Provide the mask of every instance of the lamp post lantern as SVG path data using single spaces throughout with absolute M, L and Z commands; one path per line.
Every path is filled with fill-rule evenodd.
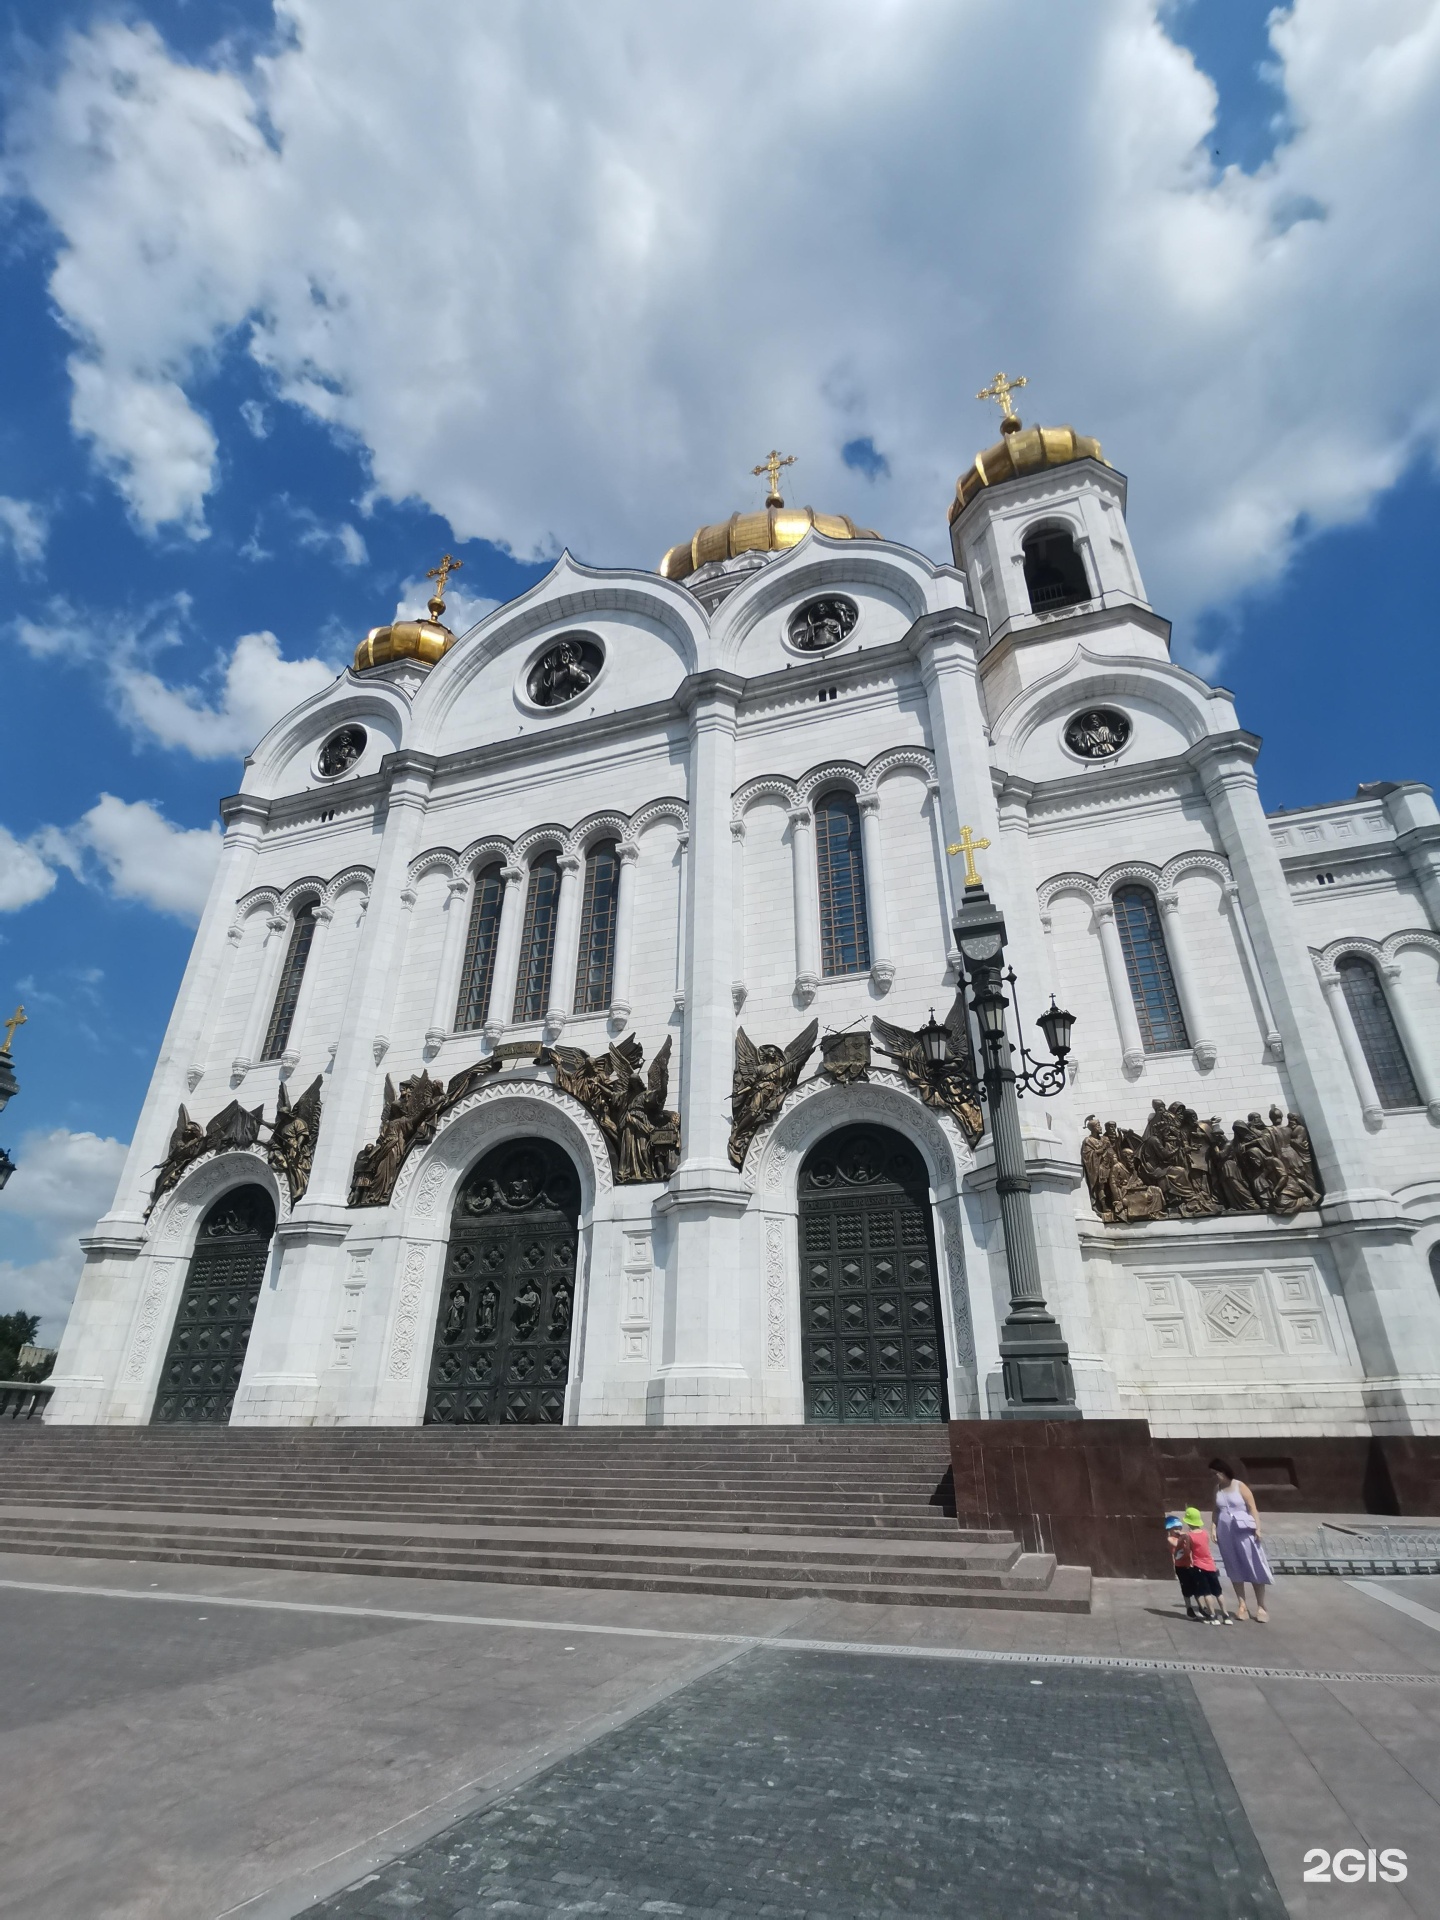
M 1007 929 L 1003 918 L 976 876 L 966 887 L 953 923 L 957 945 L 964 961 L 982 1048 L 982 1078 L 989 1114 L 1011 1304 L 1000 1334 L 1005 1418 L 1079 1419 L 1067 1343 L 1045 1300 L 1018 1114 L 1017 1087 L 1045 1098 L 1063 1088 L 1074 1017 L 1053 1003 L 1038 1021 L 1054 1059 L 1048 1063 L 1035 1062 L 1021 1040 L 1022 1073 L 1016 1075 L 1006 1028 L 1007 999 L 1001 986 L 1015 986 L 1014 972 L 1003 973 Z

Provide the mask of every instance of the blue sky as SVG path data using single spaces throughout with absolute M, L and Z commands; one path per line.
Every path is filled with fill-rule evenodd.
M 618 0 L 609 32 L 565 0 L 544 0 L 519 28 L 452 0 L 417 0 L 410 31 L 390 48 L 380 0 L 296 0 L 281 19 L 257 0 L 179 0 L 115 7 L 13 1 L 6 9 L 8 198 L 0 204 L 0 653 L 5 675 L 0 792 L 0 1010 L 28 1007 L 14 1053 L 22 1089 L 0 1129 L 23 1168 L 0 1203 L 0 1308 L 43 1306 L 53 1333 L 76 1266 L 70 1237 L 105 1205 L 187 953 L 218 798 L 238 787 L 244 746 L 396 607 L 446 548 L 464 558 L 459 612 L 523 591 L 564 543 L 595 564 L 648 564 L 697 522 L 759 499 L 747 468 L 777 439 L 800 454 L 793 492 L 944 555 L 947 489 L 994 426 L 970 396 L 1000 364 L 1028 373 L 1035 413 L 1097 434 L 1131 481 L 1131 520 L 1154 600 L 1177 621 L 1177 652 L 1235 690 L 1243 722 L 1267 739 L 1260 772 L 1267 806 L 1303 806 L 1380 778 L 1435 779 L 1435 392 L 1406 379 L 1431 353 L 1434 267 L 1395 272 L 1384 233 L 1341 232 L 1345 178 L 1394 167 L 1400 196 L 1435 202 L 1434 103 L 1410 100 L 1387 70 L 1358 109 L 1344 91 L 1414 33 L 1424 46 L 1392 64 L 1431 76 L 1433 5 L 1378 0 L 1355 46 L 1334 0 L 1302 0 L 1280 57 L 1262 4 L 970 0 L 914 62 L 902 38 L 929 15 L 896 0 L 871 73 L 867 38 L 885 7 L 794 8 L 831 23 L 828 114 L 765 44 L 783 10 L 743 7 L 770 94 L 738 135 L 732 103 L 757 90 L 745 68 L 651 67 L 644 6 Z M 1073 122 L 1023 144 L 987 63 L 1010 43 L 1020 98 L 1080 95 Z M 774 225 L 732 214 L 752 162 L 775 204 Z M 373 121 L 393 147 L 364 193 L 346 178 L 373 163 L 352 129 Z M 471 151 L 525 88 L 541 105 L 491 151 Z M 920 112 L 945 61 L 953 65 L 954 125 Z M 336 132 L 296 106 L 303 81 L 319 91 Z M 800 233 L 827 247 L 785 281 Z M 413 104 L 435 95 L 433 132 Z

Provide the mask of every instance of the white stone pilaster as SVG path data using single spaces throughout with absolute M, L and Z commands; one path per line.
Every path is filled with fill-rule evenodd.
M 1238 887 L 1232 879 L 1225 882 L 1224 895 L 1227 909 L 1249 982 L 1257 1003 L 1264 1031 L 1264 1049 L 1268 1059 L 1278 1062 L 1284 1059 L 1284 1049 L 1262 973 L 1255 952 Z
M 265 919 L 265 935 L 256 982 L 239 1050 L 232 1063 L 232 1072 L 237 1079 L 242 1078 L 260 1059 L 283 963 L 289 942 L 291 924 L 288 918 L 276 913 Z
M 1143 1071 L 1145 1054 L 1113 901 L 1104 899 L 1093 902 L 1093 913 L 1101 947 L 1106 977 L 1121 1043 L 1122 1063 L 1126 1072 L 1133 1076 Z
M 632 1005 L 630 986 L 636 876 L 635 871 L 640 849 L 632 842 L 621 842 L 618 849 L 618 870 L 609 1018 L 612 1025 L 622 1028 L 629 1017 Z
M 500 1042 L 512 1017 L 516 986 L 520 943 L 522 938 L 527 877 L 525 869 L 517 864 L 508 864 L 501 868 L 502 894 L 491 987 L 483 1028 L 486 1039 L 494 1046 Z
M 443 909 L 445 920 L 435 994 L 430 1022 L 425 1035 L 426 1047 L 433 1052 L 437 1050 L 455 1027 L 459 981 L 462 968 L 470 914 L 470 882 L 465 876 L 454 876 L 447 882 L 447 895 Z
M 870 975 L 878 990 L 887 991 L 893 982 L 896 971 L 888 914 L 885 863 L 880 824 L 880 796 L 878 792 L 859 795 L 858 802 L 862 835 L 866 904 L 871 962 Z
M 675 1009 L 683 1013 L 689 974 L 689 869 L 690 833 L 686 830 L 677 834 L 677 859 L 678 865 L 677 888 L 677 925 L 674 1001 Z
M 796 805 L 787 811 L 791 832 L 792 876 L 796 947 L 795 994 L 802 1005 L 809 1005 L 821 982 L 818 877 L 814 848 L 813 814 L 808 806 Z
M 1211 1037 L 1206 1008 L 1177 892 L 1170 890 L 1158 894 L 1167 952 L 1195 1064 L 1203 1070 L 1213 1067 L 1217 1057 L 1217 1049 Z

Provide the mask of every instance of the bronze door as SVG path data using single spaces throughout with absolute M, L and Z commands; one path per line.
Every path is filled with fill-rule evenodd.
M 463 1181 L 453 1213 L 429 1376 L 425 1423 L 558 1424 L 562 1421 L 569 1362 L 578 1239 L 579 1184 L 573 1165 L 560 1149 L 539 1140 L 509 1143 L 487 1154 Z
M 229 1191 L 210 1208 L 201 1223 L 164 1364 L 152 1416 L 152 1423 L 228 1423 L 241 1374 L 275 1224 L 275 1209 L 268 1194 L 256 1185 Z
M 898 1134 L 869 1126 L 850 1126 L 823 1139 L 806 1158 L 799 1179 L 802 1343 L 806 1420 L 819 1423 L 928 1421 L 945 1418 L 946 1402 L 938 1279 L 925 1168 L 917 1152 Z

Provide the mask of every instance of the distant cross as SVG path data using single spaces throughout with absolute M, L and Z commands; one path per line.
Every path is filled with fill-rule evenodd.
M 976 851 L 988 849 L 991 844 L 987 838 L 976 838 L 969 825 L 962 827 L 959 840 L 946 848 L 950 855 L 963 854 L 965 859 L 965 883 L 967 888 L 973 886 L 977 887 L 982 884 L 981 877 L 976 866 L 974 856 Z
M 429 606 L 434 612 L 438 601 L 438 611 L 444 612 L 444 597 L 446 582 L 450 573 L 461 568 L 464 563 L 447 552 L 437 567 L 427 570 L 426 577 L 437 579 L 437 589 Z
M 751 470 L 756 477 L 765 472 L 769 477 L 769 491 L 766 501 L 767 506 L 783 506 L 784 502 L 779 493 L 779 477 L 781 469 L 796 463 L 796 456 L 782 456 L 778 450 L 772 449 L 764 461 Z
M 976 398 L 980 400 L 993 400 L 1002 408 L 1002 427 L 1007 420 L 1019 420 L 1011 402 L 1011 394 L 1027 385 L 1027 379 L 1023 375 L 1011 381 L 1003 372 L 998 372 L 991 384 L 977 393 Z
M 3 1023 L 6 1034 L 5 1042 L 0 1048 L 0 1052 L 9 1056 L 15 1031 L 19 1026 L 28 1023 L 23 1006 L 18 1006 L 7 1022 Z

